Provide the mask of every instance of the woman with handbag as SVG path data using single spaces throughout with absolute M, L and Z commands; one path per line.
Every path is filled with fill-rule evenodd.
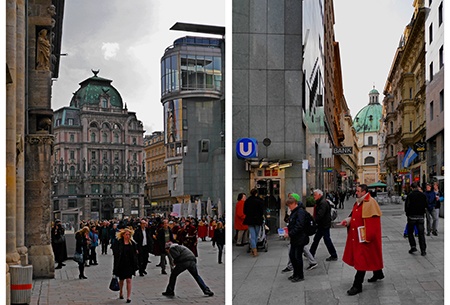
M 135 276 L 135 272 L 139 269 L 137 248 L 137 244 L 132 238 L 134 231 L 129 228 L 125 228 L 120 230 L 116 233 L 117 241 L 113 246 L 114 261 L 113 268 L 113 275 L 119 277 L 119 288 L 120 286 L 119 298 L 123 300 L 123 288 L 124 280 L 126 280 L 127 294 L 127 303 L 131 302 L 130 298 L 132 289 L 132 276 Z
M 76 244 L 75 255 L 77 254 L 77 253 L 82 255 L 82 260 L 78 261 L 79 275 L 79 279 L 87 279 L 87 278 L 84 274 L 85 262 L 87 261 L 88 257 L 88 241 L 89 237 L 88 237 L 90 230 L 88 226 L 86 226 L 81 229 L 75 233 Z

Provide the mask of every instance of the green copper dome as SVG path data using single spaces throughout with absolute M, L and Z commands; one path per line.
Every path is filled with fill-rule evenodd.
M 103 107 L 101 100 L 105 99 L 109 100 L 108 107 L 117 107 L 121 109 L 123 108 L 123 102 L 120 94 L 111 84 L 112 80 L 107 79 L 99 77 L 97 75 L 99 71 L 92 71 L 94 74 L 94 76 L 87 79 L 80 83 L 80 87 L 74 94 L 70 103 L 70 107 L 81 108 L 84 104 L 95 105 Z
M 357 133 L 368 132 L 378 132 L 380 127 L 380 122 L 382 115 L 382 106 L 378 100 L 379 93 L 374 87 L 369 93 L 369 104 L 360 110 L 355 117 L 353 123 L 354 128 Z

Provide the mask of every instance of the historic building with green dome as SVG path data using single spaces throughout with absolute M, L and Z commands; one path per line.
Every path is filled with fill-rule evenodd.
M 52 158 L 52 198 L 54 218 L 61 218 L 63 223 L 78 225 L 78 220 L 122 218 L 128 216 L 144 216 L 144 192 L 145 178 L 143 140 L 143 125 L 134 112 L 129 112 L 118 90 L 111 85 L 112 81 L 98 76 L 99 71 L 92 71 L 94 75 L 80 83 L 80 88 L 74 93 L 69 106 L 60 108 L 54 112 L 53 128 L 55 137 L 54 152 Z
M 380 125 L 380 121 L 382 117 L 382 106 L 379 101 L 379 92 L 374 88 L 369 93 L 369 103 L 358 112 L 353 121 L 353 126 L 357 134 L 359 151 L 358 161 L 357 182 L 369 185 L 380 180 L 380 169 L 379 165 L 381 159 L 379 146 L 381 142 L 379 138 Z

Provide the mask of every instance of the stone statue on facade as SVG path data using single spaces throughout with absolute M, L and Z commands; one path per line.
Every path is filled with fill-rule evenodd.
M 50 65 L 50 57 L 51 45 L 48 38 L 47 37 L 47 31 L 46 29 L 42 29 L 39 33 L 37 44 L 37 52 L 36 59 L 37 65 L 36 69 L 39 70 L 47 70 L 48 72 Z

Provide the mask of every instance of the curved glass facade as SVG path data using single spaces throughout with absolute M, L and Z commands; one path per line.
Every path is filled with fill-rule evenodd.
M 161 61 L 161 92 L 162 96 L 171 93 L 178 92 L 184 90 L 203 90 L 222 91 L 222 59 L 219 39 L 202 38 L 194 37 L 184 37 L 175 41 L 171 49 L 166 50 L 166 54 Z

